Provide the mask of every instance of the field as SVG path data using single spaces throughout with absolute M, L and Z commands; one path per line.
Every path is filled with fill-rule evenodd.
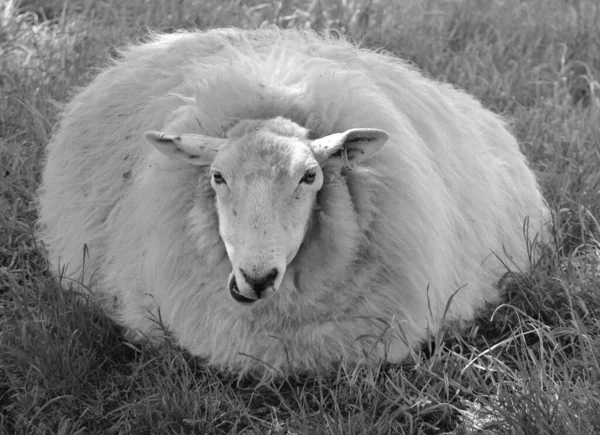
M 279 0 L 129 0 L 0 0 L 0 434 L 399 434 L 600 434 L 600 4 L 595 0 Z M 512 120 L 512 128 L 539 179 L 555 218 L 555 244 L 531 270 L 506 283 L 502 306 L 490 308 L 465 330 L 444 329 L 404 364 L 339 371 L 328 377 L 288 379 L 263 384 L 222 375 L 169 343 L 157 349 L 125 343 L 117 326 L 67 288 L 61 290 L 48 271 L 43 252 L 33 235 L 36 216 L 35 194 L 43 163 L 44 147 L 52 134 L 61 105 L 74 87 L 87 84 L 120 44 L 145 38 L 150 28 L 171 33 L 177 29 L 231 26 L 252 27 L 271 22 L 286 27 L 335 28 L 370 47 L 382 47 L 415 63 L 432 77 L 455 84 L 478 97 L 484 105 Z

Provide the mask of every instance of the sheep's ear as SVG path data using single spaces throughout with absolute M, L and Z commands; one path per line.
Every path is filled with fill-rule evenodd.
M 177 158 L 198 166 L 210 165 L 216 156 L 220 147 L 225 141 L 225 139 L 196 134 L 185 134 L 181 135 L 175 134 L 168 134 L 163 132 L 153 131 L 149 131 L 144 134 L 144 138 L 148 141 L 161 152 L 167 156 Z
M 320 165 L 330 158 L 341 158 L 343 163 L 349 167 L 360 162 L 376 153 L 389 139 L 389 134 L 383 130 L 362 128 L 358 128 L 348 130 L 342 133 L 335 133 L 313 141 L 311 145 L 315 156 Z

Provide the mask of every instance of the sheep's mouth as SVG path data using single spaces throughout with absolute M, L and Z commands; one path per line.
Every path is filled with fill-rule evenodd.
M 244 296 L 240 293 L 236 280 L 234 275 L 232 273 L 231 279 L 230 277 L 228 288 L 229 286 L 229 291 L 234 300 L 243 305 L 249 305 L 257 301 L 259 299 L 251 299 Z

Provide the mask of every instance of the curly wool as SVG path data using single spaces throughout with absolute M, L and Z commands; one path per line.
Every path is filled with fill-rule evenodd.
M 44 241 L 54 271 L 66 265 L 66 278 L 85 279 L 111 316 L 140 336 L 160 338 L 155 319 L 167 326 L 180 345 L 219 368 L 239 373 L 267 374 L 327 370 L 341 359 L 351 363 L 379 360 L 400 361 L 443 320 L 471 320 L 479 307 L 498 301 L 497 282 L 508 269 L 523 271 L 530 265 L 524 221 L 531 239 L 550 218 L 534 176 L 503 121 L 466 93 L 427 78 L 401 60 L 381 52 L 368 51 L 335 36 L 273 27 L 249 31 L 222 29 L 154 36 L 151 42 L 130 46 L 88 86 L 75 95 L 63 112 L 59 128 L 49 144 L 40 197 L 40 237 Z M 231 266 L 218 231 L 218 221 L 207 169 L 174 164 L 142 138 L 144 131 L 164 129 L 222 137 L 240 120 L 283 116 L 308 129 L 312 138 L 359 127 L 383 129 L 390 134 L 390 140 L 376 155 L 344 175 L 336 166 L 324 168 L 326 180 L 302 248 L 288 268 L 281 288 L 270 298 L 248 308 L 233 302 L 226 288 Z M 83 245 L 90 256 L 83 262 Z

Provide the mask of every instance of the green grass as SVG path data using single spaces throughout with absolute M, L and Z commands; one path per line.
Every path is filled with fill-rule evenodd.
M 323 1 L 115 0 L 5 0 L 0 3 L 0 434 L 223 434 L 228 433 L 287 434 L 472 433 L 505 434 L 600 434 L 600 167 L 600 7 L 596 0 L 465 0 L 433 1 L 353 0 Z M 149 27 L 168 32 L 178 28 L 230 26 L 254 27 L 263 23 L 317 28 L 332 26 L 369 46 L 383 47 L 413 61 L 431 76 L 454 83 L 480 98 L 486 106 L 513 119 L 513 129 L 543 186 L 545 196 L 556 215 L 556 244 L 532 270 L 507 282 L 502 306 L 491 308 L 460 334 L 451 327 L 439 332 L 434 340 L 402 365 L 339 371 L 326 378 L 281 380 L 261 385 L 224 376 L 168 343 L 158 349 L 125 343 L 117 327 L 91 304 L 85 304 L 72 290 L 59 288 L 49 274 L 42 251 L 34 239 L 35 191 L 40 175 L 44 147 L 51 134 L 60 106 L 74 86 L 86 85 L 117 45 L 144 37 Z

